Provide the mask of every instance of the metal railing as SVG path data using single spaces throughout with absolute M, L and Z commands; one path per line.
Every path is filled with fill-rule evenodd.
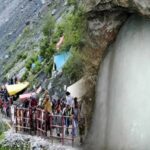
M 19 131 L 29 131 L 29 133 L 31 133 L 32 125 L 31 127 L 32 121 L 31 123 L 32 119 L 32 109 L 30 108 L 23 108 L 15 107 L 15 111 L 14 113 L 16 122 L 15 120 L 15 126 L 16 132 Z
M 31 134 L 32 134 L 32 131 L 35 131 L 35 134 L 39 136 L 44 136 L 42 137 L 50 138 L 52 141 L 53 144 L 54 139 L 59 139 L 63 146 L 65 142 L 65 140 L 71 141 L 72 143 L 72 147 L 74 144 L 75 138 L 79 136 L 77 136 L 77 131 L 78 127 L 75 123 L 75 120 L 73 116 L 65 116 L 61 114 L 61 115 L 50 114 L 43 110 L 44 109 L 36 108 L 35 112 L 32 108 L 26 108 L 28 109 L 17 107 L 15 107 L 15 111 L 14 116 L 16 121 L 14 127 L 15 125 L 16 132 L 20 131 L 27 132 Z M 48 137 L 48 131 L 50 131 L 50 135 Z M 71 134 L 68 133 L 70 132 Z

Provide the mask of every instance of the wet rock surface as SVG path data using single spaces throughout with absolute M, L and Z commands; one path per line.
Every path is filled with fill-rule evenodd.
M 89 12 L 94 11 L 92 10 L 99 11 L 105 11 L 107 10 L 111 11 L 120 9 L 124 9 L 126 11 L 130 12 L 134 12 L 139 13 L 146 16 L 150 16 L 150 1 L 148 0 L 83 0 L 85 3 L 86 7 L 86 11 Z

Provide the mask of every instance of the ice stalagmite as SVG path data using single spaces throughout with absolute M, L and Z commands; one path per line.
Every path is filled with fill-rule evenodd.
M 120 31 L 114 44 L 110 46 L 109 51 L 102 64 L 101 69 L 99 73 L 99 79 L 97 85 L 96 99 L 95 110 L 91 130 L 88 137 L 87 143 L 89 149 L 96 150 L 150 150 L 150 20 L 137 16 L 131 16 L 125 24 Z

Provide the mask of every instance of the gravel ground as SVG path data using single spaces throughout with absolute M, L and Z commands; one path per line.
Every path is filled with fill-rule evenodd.
M 5 139 L 0 142 L 0 145 L 4 145 L 2 146 L 5 147 L 9 146 L 10 148 L 14 148 L 15 146 L 20 147 L 21 150 L 23 146 L 22 145 L 26 146 L 26 150 L 30 149 L 39 150 L 76 150 L 79 148 L 75 148 L 70 146 L 63 146 L 63 145 L 59 143 L 55 143 L 54 141 L 53 145 L 50 140 L 44 139 L 40 137 L 28 135 L 17 133 L 15 133 L 11 128 L 9 131 L 5 132 Z

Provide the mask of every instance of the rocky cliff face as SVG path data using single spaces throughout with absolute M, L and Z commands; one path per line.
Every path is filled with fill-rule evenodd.
M 16 40 L 20 35 L 25 27 L 30 24 L 31 20 L 34 18 L 38 18 L 38 15 L 43 5 L 41 1 L 42 0 L 6 0 L 4 1 L 0 0 L 1 5 L 0 6 L 0 54 L 1 52 L 0 59 L 0 74 L 2 75 L 3 72 L 6 65 L 6 61 L 10 60 L 10 57 L 16 57 L 17 54 L 8 50 L 11 46 Z
M 10 1 L 10 0 L 3 1 L 1 0 L 0 3 L 1 3 L 0 10 L 0 48 L 1 54 L 3 54 L 7 52 L 5 51 L 9 46 L 11 42 L 15 41 L 15 40 L 22 31 L 23 29 L 35 15 L 38 14 L 39 11 L 42 6 L 41 0 L 34 1 L 24 0 L 14 0 Z M 4 55 L 1 55 L 1 59 L 3 56 Z
M 116 34 L 118 30 L 122 25 L 128 17 L 129 15 L 133 13 L 137 13 L 137 14 L 149 17 L 150 15 L 150 1 L 148 0 L 102 0 L 82 0 L 84 4 L 85 11 L 88 17 L 88 23 L 89 35 L 92 47 L 93 48 L 99 48 L 103 46 L 101 45 L 108 43 L 105 41 L 111 42 L 114 38 L 111 34 L 115 32 Z M 106 42 L 102 42 L 101 40 L 102 39 Z
M 141 0 L 143 1 L 139 0 L 87 0 L 85 1 L 86 7 L 86 11 L 89 12 L 94 10 L 95 11 L 102 11 L 106 10 L 110 11 L 115 10 L 121 8 L 119 9 L 124 9 L 130 12 L 136 12 L 146 16 L 149 16 L 150 14 L 150 1 L 148 0 Z
M 130 14 L 134 13 L 138 13 L 137 14 L 149 17 L 150 15 L 150 1 L 148 0 L 102 0 L 83 0 L 85 11 L 88 17 L 88 25 L 90 41 L 92 41 L 92 48 L 94 45 L 94 48 L 98 46 L 99 47 L 108 42 L 101 42 L 100 39 L 105 39 L 109 41 L 112 41 L 113 37 L 111 35 L 114 31 L 116 34 L 118 30 L 122 25 Z M 92 39 L 91 37 L 92 35 Z
M 11 0 L 5 0 L 4 2 L 0 0 L 1 3 L 0 8 L 0 54 L 1 52 L 0 59 L 0 82 L 5 82 L 6 78 L 9 78 L 15 74 L 18 74 L 19 79 L 26 71 L 25 65 L 27 61 L 31 56 L 33 52 L 38 53 L 40 49 L 40 41 L 43 37 L 42 30 L 47 18 L 50 14 L 52 15 L 59 21 L 63 13 L 67 12 L 68 7 L 65 3 L 65 1 L 55 0 L 54 1 L 50 0 L 15 0 L 9 1 Z

